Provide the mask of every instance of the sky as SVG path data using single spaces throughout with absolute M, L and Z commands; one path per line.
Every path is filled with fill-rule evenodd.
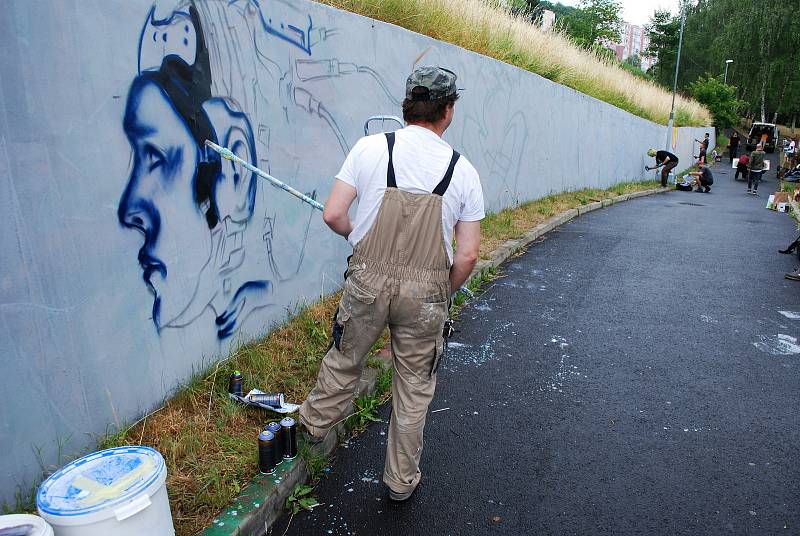
M 622 19 L 627 22 L 638 25 L 643 25 L 647 23 L 655 10 L 661 8 L 668 9 L 674 13 L 677 13 L 679 8 L 679 0 L 621 0 L 623 7 Z M 565 5 L 577 6 L 580 0 L 554 0 L 554 2 L 559 2 Z

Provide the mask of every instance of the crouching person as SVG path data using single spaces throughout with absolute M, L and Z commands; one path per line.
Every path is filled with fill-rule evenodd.
M 393 361 L 392 408 L 383 478 L 392 501 L 407 501 L 419 484 L 425 418 L 435 390 L 439 361 L 443 352 L 443 328 L 448 316 L 449 298 L 467 279 L 477 259 L 480 239 L 480 220 L 485 216 L 480 178 L 472 165 L 441 138 L 452 121 L 457 94 L 455 73 L 436 67 L 419 67 L 409 76 L 402 108 L 406 127 L 393 133 L 365 136 L 352 148 L 336 178 L 322 218 L 329 227 L 350 242 L 353 248 L 334 328 L 334 341 L 321 364 L 316 385 L 300 409 L 300 420 L 308 441 L 321 442 L 346 413 L 370 349 L 388 324 L 390 329 Z M 349 219 L 349 210 L 355 200 L 359 200 L 354 222 Z M 458 244 L 452 253 L 453 233 Z
M 702 193 L 710 193 L 711 189 L 710 187 L 714 182 L 713 174 L 707 164 L 701 163 L 699 166 L 700 170 L 696 172 L 690 172 L 689 175 L 695 178 L 693 186 L 696 186 L 695 192 Z

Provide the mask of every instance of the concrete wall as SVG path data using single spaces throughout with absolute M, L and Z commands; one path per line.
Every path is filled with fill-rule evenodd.
M 0 25 L 0 211 L 5 216 L 0 239 L 0 376 L 6 380 L 0 398 L 0 500 L 6 500 L 67 458 L 91 448 L 99 434 L 116 430 L 154 408 L 192 374 L 286 317 L 286 308 L 337 289 L 349 247 L 323 226 L 318 212 L 209 153 L 199 144 L 208 137 L 234 148 L 241 156 L 322 200 L 348 150 L 362 134 L 364 119 L 373 114 L 399 114 L 405 79 L 415 62 L 444 65 L 458 73 L 465 89 L 447 139 L 472 161 L 481 174 L 488 208 L 493 210 L 558 191 L 642 179 L 647 147 L 663 145 L 666 129 L 524 71 L 397 28 L 303 0 L 195 0 L 111 0 L 5 0 Z M 703 129 L 678 133 L 678 154 L 687 162 L 692 141 Z

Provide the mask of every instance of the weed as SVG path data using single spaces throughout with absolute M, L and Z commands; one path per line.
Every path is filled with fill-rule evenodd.
M 286 509 L 290 511 L 294 516 L 302 510 L 310 511 L 319 504 L 318 500 L 312 495 L 313 491 L 313 487 L 305 484 L 297 484 L 292 493 L 286 500 Z
M 324 474 L 324 470 L 328 465 L 330 460 L 329 456 L 321 453 L 307 444 L 302 444 L 299 450 L 299 454 L 305 463 L 312 483 L 316 484 L 323 475 Z
M 548 205 L 541 205 L 537 207 L 537 212 L 540 214 L 544 215 L 549 216 L 553 215 L 554 211 L 553 207 Z
M 386 393 L 390 393 L 391 389 L 393 372 L 391 368 L 384 368 L 376 380 L 375 392 L 375 396 L 379 398 L 383 398 Z
M 350 432 L 354 435 L 358 435 L 365 430 L 367 425 L 371 422 L 381 422 L 381 419 L 376 415 L 381 403 L 380 397 L 374 394 L 372 395 L 363 395 L 354 401 L 354 412 L 345 421 L 345 425 Z

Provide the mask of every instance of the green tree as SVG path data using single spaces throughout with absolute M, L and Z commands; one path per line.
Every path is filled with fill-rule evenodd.
M 714 76 L 708 74 L 704 77 L 702 76 L 688 86 L 689 91 L 696 100 L 708 107 L 714 118 L 714 125 L 720 129 L 728 128 L 739 123 L 739 108 L 744 104 L 736 99 L 736 87 L 725 84 Z
M 588 48 L 608 42 L 618 42 L 622 24 L 621 13 L 621 3 L 617 0 L 581 0 L 580 8 L 565 18 L 565 27 L 570 36 L 579 44 Z
M 649 70 L 655 81 L 667 87 L 672 87 L 679 40 L 680 18 L 667 10 L 656 10 L 649 22 L 645 27 L 650 39 L 650 43 L 646 52 L 648 56 L 654 57 L 656 61 Z
M 762 120 L 791 122 L 793 116 L 800 113 L 800 64 L 797 56 L 800 45 L 800 5 L 797 0 L 698 0 L 686 5 L 687 16 L 679 81 L 679 87 L 685 89 L 707 71 L 717 76 L 723 74 L 726 60 L 733 60 L 729 67 L 727 82 L 737 88 L 737 98 L 748 103 L 742 110 L 745 115 Z

